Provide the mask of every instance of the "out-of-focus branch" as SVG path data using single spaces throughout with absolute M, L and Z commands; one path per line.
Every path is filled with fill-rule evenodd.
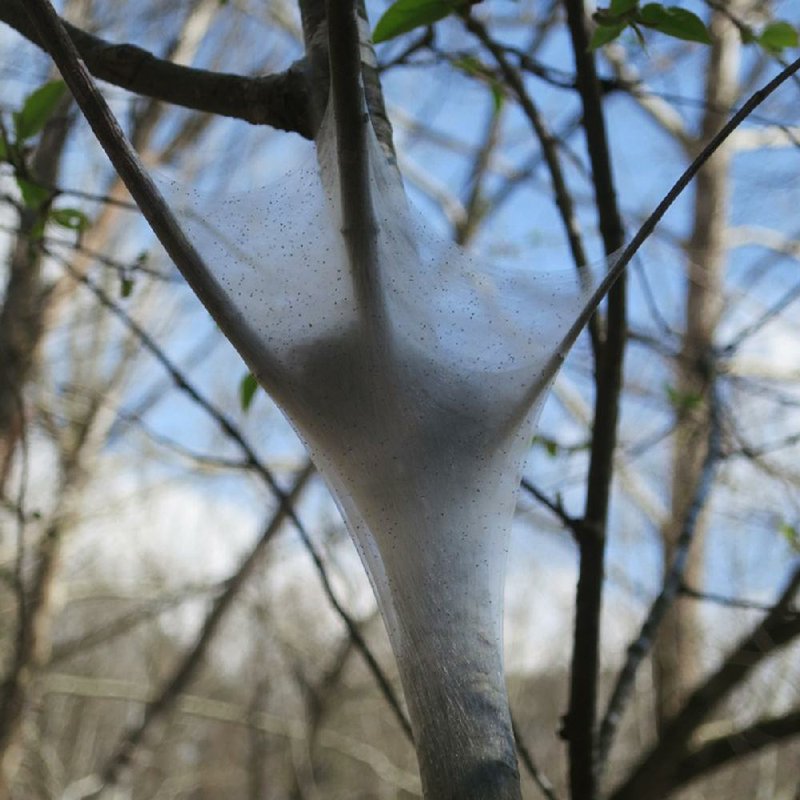
M 521 736 L 518 730 L 516 723 L 512 719 L 515 741 L 520 760 L 528 774 L 534 782 L 541 793 L 548 800 L 558 800 L 558 796 L 551 782 L 534 761 L 531 753 Z
M 721 426 L 719 403 L 714 389 L 712 387 L 709 415 L 710 421 L 706 454 L 700 478 L 697 484 L 693 501 L 688 508 L 682 524 L 672 562 L 665 578 L 661 592 L 653 603 L 638 636 L 629 647 L 626 661 L 619 674 L 600 727 L 597 744 L 597 762 L 598 775 L 608 764 L 608 758 L 619 723 L 632 691 L 639 666 L 653 647 L 657 633 L 666 613 L 680 592 L 691 545 L 694 540 L 699 518 L 712 490 L 714 477 L 721 453 Z
M 800 148 L 800 126 L 783 126 L 774 125 L 766 127 L 742 129 L 736 132 L 731 141 L 731 148 L 738 153 L 769 148 L 774 149 L 793 147 Z
M 312 135 L 308 113 L 308 86 L 302 61 L 282 73 L 257 77 L 249 77 L 208 71 L 184 66 L 157 57 L 142 48 L 129 44 L 113 44 L 62 21 L 88 70 L 97 78 L 135 93 L 176 105 L 297 133 L 307 138 Z M 0 5 L 0 19 L 34 44 L 50 53 L 52 45 L 42 37 L 28 15 L 25 0 L 1 0 Z
M 242 587 L 254 571 L 267 547 L 287 518 L 288 505 L 280 505 L 266 524 L 260 537 L 225 584 L 223 591 L 216 597 L 196 639 L 164 684 L 158 696 L 146 705 L 141 721 L 124 735 L 99 773 L 102 777 L 103 789 L 116 785 L 151 727 L 171 709 L 180 694 L 184 692 L 203 663 L 207 651 L 226 614 Z M 313 473 L 313 466 L 309 460 L 300 472 L 287 496 L 288 503 L 295 503 Z
M 177 698 L 176 709 L 178 713 L 202 719 L 255 729 L 276 737 L 303 740 L 306 735 L 303 721 L 288 719 L 266 712 L 252 713 L 251 709 L 227 702 L 183 693 Z M 378 777 L 414 796 L 419 796 L 419 781 L 417 776 L 396 765 L 377 746 L 356 740 L 330 728 L 322 728 L 318 736 L 319 746 L 360 763 L 372 770 Z M 145 704 L 150 701 L 150 693 L 147 687 L 124 680 L 51 673 L 41 678 L 43 693 L 81 697 L 102 700 L 117 700 Z M 73 783 L 62 796 L 85 800 L 100 789 L 100 778 L 93 774 Z
M 611 45 L 604 50 L 605 57 L 611 65 L 618 80 L 619 88 L 629 93 L 636 101 L 642 110 L 663 130 L 672 136 L 683 149 L 685 153 L 692 153 L 695 141 L 686 128 L 685 122 L 681 116 L 666 99 L 648 91 L 642 84 L 634 69 L 627 63 L 623 48 L 616 45 Z
M 491 53 L 497 63 L 503 78 L 514 93 L 538 140 L 551 178 L 556 205 L 558 209 L 574 262 L 584 283 L 588 285 L 586 270 L 588 266 L 588 259 L 582 238 L 573 200 L 565 179 L 558 154 L 558 143 L 544 121 L 532 99 L 526 90 L 518 72 L 510 64 L 501 46 L 491 38 L 485 26 L 474 17 L 468 16 L 465 20 L 465 25 Z M 591 321 L 590 326 L 590 334 L 593 348 L 596 354 L 600 345 L 600 337 L 596 321 Z
M 752 629 L 728 655 L 722 665 L 693 692 L 677 715 L 666 727 L 658 743 L 644 756 L 628 778 L 611 796 L 611 800 L 638 800 L 644 797 L 659 797 L 671 790 L 676 771 L 691 755 L 690 745 L 692 737 L 698 727 L 729 693 L 744 681 L 760 663 L 800 635 L 800 611 L 792 606 L 794 598 L 800 588 L 800 565 L 797 564 L 780 599 L 759 624 Z
M 783 715 L 762 719 L 746 727 L 729 734 L 705 741 L 689 753 L 679 764 L 670 778 L 670 790 L 673 791 L 733 761 L 738 760 L 794 737 L 800 736 L 800 708 Z

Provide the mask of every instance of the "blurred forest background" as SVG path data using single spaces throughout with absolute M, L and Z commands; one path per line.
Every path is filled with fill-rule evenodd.
M 247 371 L 157 245 L 66 94 L 53 113 L 0 164 L 0 669 L 0 797 L 21 798 L 150 798 L 410 798 L 420 795 L 413 750 L 375 677 L 378 672 L 399 693 L 392 657 L 365 575 L 333 504 L 281 413 L 246 379 Z M 645 657 L 601 731 L 605 786 L 613 788 L 680 715 L 694 689 L 706 686 L 708 702 L 690 716 L 665 792 L 680 798 L 800 799 L 800 616 L 794 596 L 800 582 L 800 232 L 800 82 L 773 95 L 722 148 L 629 269 L 624 371 L 603 587 L 599 715 L 601 720 L 634 640 Z M 482 256 L 534 269 L 573 269 L 563 227 L 564 196 L 589 261 L 601 262 L 603 251 L 564 8 L 551 0 L 490 1 L 475 7 L 470 30 L 454 18 L 379 46 L 377 53 L 401 169 L 429 224 Z M 586 334 L 559 376 L 531 448 L 510 552 L 507 594 L 507 667 L 513 713 L 524 749 L 524 795 L 540 798 L 528 755 L 552 784 L 551 796 L 567 797 L 567 748 L 559 736 L 571 692 L 577 553 L 591 451 L 596 372 Z M 732 110 L 779 68 L 785 50 L 742 44 L 743 34 L 792 17 L 792 2 L 689 3 L 712 31 L 711 46 L 628 32 L 597 54 L 619 208 L 631 233 Z M 104 65 L 107 97 L 149 168 L 198 192 L 212 218 L 219 203 L 236 194 L 256 204 L 280 189 L 284 173 L 314 159 L 312 146 L 298 135 L 160 102 L 115 86 L 146 83 L 151 67 L 99 43 L 93 56 Z M 298 9 L 289 0 L 145 0 L 139 3 L 64 0 L 62 16 L 102 41 L 135 44 L 177 64 L 252 77 L 284 70 L 304 52 Z M 24 2 L 0 0 L 0 108 L 7 145 L 29 94 L 56 76 L 47 57 L 12 27 L 24 27 Z M 689 554 L 653 649 L 641 632 L 674 558 Z M 291 497 L 303 526 L 302 536 L 278 508 L 273 480 Z M 617 740 L 610 735 L 618 708 L 623 711 Z M 373 24 L 386 5 L 369 3 Z

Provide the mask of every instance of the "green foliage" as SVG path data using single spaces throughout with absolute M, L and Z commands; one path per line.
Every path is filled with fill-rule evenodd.
M 788 48 L 797 48 L 800 44 L 800 39 L 797 29 L 789 23 L 784 21 L 778 21 L 768 24 L 756 39 L 757 43 L 770 53 L 777 54 Z
M 88 218 L 81 210 L 71 208 L 52 209 L 49 214 L 49 219 L 56 224 L 67 229 L 82 232 L 87 229 L 90 223 Z
M 18 175 L 16 181 L 21 194 L 24 205 L 28 208 L 34 210 L 39 210 L 52 198 L 52 191 Z
M 642 28 L 650 29 L 671 37 L 686 41 L 710 44 L 711 40 L 708 30 L 702 20 L 692 12 L 677 6 L 668 6 L 658 3 L 648 3 L 640 7 L 637 0 L 611 0 L 608 8 L 598 8 L 593 17 L 597 24 L 590 42 L 590 49 L 594 50 L 614 40 L 626 29 L 631 29 L 643 43 Z M 768 24 L 759 35 L 747 27 L 741 27 L 742 38 L 745 43 L 755 43 L 773 55 L 781 53 L 784 49 L 798 47 L 800 42 L 797 28 L 788 22 L 778 20 Z
M 487 83 L 492 94 L 495 114 L 499 113 L 502 109 L 505 98 L 505 91 L 502 82 L 498 80 L 493 72 L 485 66 L 477 59 L 472 56 L 467 55 L 453 61 L 452 65 L 470 77 L 476 77 L 481 79 Z
M 562 448 L 555 439 L 536 434 L 532 440 L 532 445 L 542 447 L 550 458 L 554 458 L 558 455 Z
M 693 392 L 681 392 L 671 385 L 665 384 L 665 393 L 670 404 L 679 414 L 688 412 L 696 408 L 701 404 L 703 399 L 701 395 Z
M 649 3 L 639 8 L 638 0 L 612 0 L 608 8 L 598 9 L 593 18 L 599 24 L 593 34 L 590 44 L 590 49 L 594 50 L 616 39 L 625 29 L 631 28 L 643 42 L 640 27 L 648 28 L 668 36 L 682 40 L 710 44 L 711 40 L 707 28 L 701 19 L 692 12 L 677 6 L 666 6 L 659 3 Z
M 641 8 L 637 21 L 642 25 L 674 38 L 706 44 L 711 44 L 711 39 L 708 31 L 702 20 L 695 14 L 687 10 L 673 6 L 668 7 L 655 3 L 649 3 Z
M 628 13 L 636 8 L 638 0 L 611 0 L 609 10 L 612 15 L 616 17 L 619 17 Z
M 66 90 L 66 86 L 62 80 L 54 80 L 43 85 L 28 95 L 20 111 L 14 112 L 13 119 L 15 136 L 18 143 L 23 142 L 39 133 L 52 115 Z
M 599 24 L 595 29 L 591 38 L 589 46 L 591 50 L 595 50 L 613 41 L 625 30 L 629 23 L 625 22 L 616 22 L 612 24 Z
M 464 0 L 396 0 L 386 11 L 379 20 L 374 29 L 372 37 L 374 43 L 381 43 L 418 28 L 430 25 L 461 9 L 468 7 L 471 3 Z
M 796 526 L 785 522 L 781 524 L 779 529 L 781 534 L 787 541 L 792 549 L 800 554 L 800 529 Z
M 133 291 L 135 283 L 133 278 L 129 275 L 125 275 L 121 278 L 120 287 L 120 294 L 122 298 L 126 299 L 130 297 Z
M 258 388 L 258 384 L 257 380 L 253 374 L 249 372 L 242 378 L 239 387 L 239 396 L 241 408 L 245 413 L 249 410 L 255 395 Z

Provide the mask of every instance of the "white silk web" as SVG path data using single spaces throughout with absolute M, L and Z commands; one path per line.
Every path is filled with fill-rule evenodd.
M 429 232 L 407 203 L 400 176 L 371 134 L 369 138 L 372 199 L 378 225 L 377 293 L 383 306 L 382 336 L 375 338 L 358 304 L 343 235 L 333 123 L 326 118 L 318 142 L 318 168 L 294 171 L 280 187 L 215 204 L 213 220 L 202 219 L 189 198 L 176 205 L 198 249 L 216 272 L 222 290 L 254 330 L 270 365 L 250 363 L 304 440 L 337 501 L 371 579 L 397 657 L 422 763 L 426 740 L 448 737 L 457 763 L 493 737 L 484 719 L 493 715 L 508 723 L 502 664 L 503 587 L 507 547 L 521 471 L 535 421 L 570 329 L 590 298 L 573 271 L 494 268 Z M 497 741 L 498 758 L 513 758 L 513 742 Z

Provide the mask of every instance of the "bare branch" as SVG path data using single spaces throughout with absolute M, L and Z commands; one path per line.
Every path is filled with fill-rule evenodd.
M 596 391 L 589 471 L 584 516 L 578 541 L 580 554 L 571 668 L 569 708 L 564 722 L 563 735 L 568 743 L 570 759 L 570 783 L 572 796 L 592 800 L 597 796 L 596 725 L 601 615 L 607 521 L 617 436 L 617 426 L 626 339 L 626 284 L 624 274 L 609 292 L 605 335 L 601 350 L 595 350 Z M 623 245 L 624 229 L 617 199 L 594 55 L 590 49 L 584 0 L 564 0 L 583 112 L 582 124 L 585 131 L 600 229 L 606 254 L 609 258 Z
M 144 168 L 139 158 L 94 82 L 57 14 L 48 0 L 30 0 L 26 9 L 43 42 L 47 43 L 48 49 L 95 135 L 156 235 L 195 293 L 226 335 L 235 345 L 263 384 L 274 387 L 282 384 L 283 370 L 263 348 L 252 326 L 227 299 L 212 272 L 183 232 L 170 207 Z
M 129 44 L 114 44 L 86 32 L 66 21 L 62 22 L 81 58 L 90 72 L 97 78 L 137 94 L 195 110 L 243 120 L 258 125 L 268 125 L 276 129 L 296 132 L 308 139 L 311 135 L 307 98 L 308 86 L 302 63 L 297 63 L 281 74 L 254 77 L 213 72 L 184 66 L 159 58 L 139 47 Z M 28 15 L 25 0 L 1 0 L 0 5 L 0 20 L 45 51 L 55 53 L 48 37 L 41 34 Z
M 706 741 L 691 752 L 681 761 L 671 777 L 670 784 L 671 790 L 675 790 L 727 764 L 758 752 L 763 749 L 779 744 L 784 740 L 800 736 L 800 708 L 783 715 L 762 719 L 744 728 L 723 736 Z
M 672 136 L 686 153 L 691 153 L 695 146 L 695 140 L 687 130 L 683 118 L 669 103 L 666 99 L 650 92 L 643 86 L 639 77 L 630 65 L 626 62 L 624 49 L 618 46 L 612 45 L 604 49 L 604 55 L 612 67 L 622 89 L 628 92 L 636 101 L 642 110 L 663 130 Z
M 738 153 L 755 150 L 800 147 L 800 126 L 783 126 L 773 125 L 768 127 L 741 129 L 731 138 L 731 147 Z
M 301 741 L 306 737 L 304 721 L 288 719 L 261 710 L 254 714 L 251 709 L 227 702 L 189 694 L 181 694 L 176 701 L 175 708 L 178 713 L 202 719 L 256 729 L 273 736 Z M 372 744 L 358 741 L 332 728 L 322 728 L 317 736 L 319 746 L 350 758 L 372 769 L 379 778 L 415 796 L 419 796 L 419 781 L 417 776 L 395 765 L 385 754 Z M 40 679 L 44 693 L 147 704 L 152 698 L 146 687 L 124 680 L 51 673 Z M 71 785 L 64 796 L 85 800 L 101 789 L 101 780 L 94 773 Z
M 184 692 L 204 662 L 205 655 L 227 612 L 243 586 L 254 571 L 267 547 L 288 516 L 288 506 L 281 504 L 269 520 L 260 537 L 234 573 L 225 583 L 224 590 L 216 597 L 195 641 L 165 682 L 158 696 L 147 704 L 140 722 L 123 736 L 100 771 L 104 789 L 116 785 L 151 727 L 172 708 L 180 694 Z M 287 497 L 289 503 L 295 502 L 313 473 L 313 467 L 310 460 L 298 475 Z
M 522 739 L 516 724 L 512 719 L 513 730 L 517 749 L 522 763 L 529 775 L 536 785 L 544 797 L 548 800 L 558 800 L 558 797 L 552 784 L 546 776 L 536 764 L 533 759 L 532 755 Z
M 791 607 L 793 600 L 800 587 L 800 565 L 797 564 L 780 599 L 764 618 L 728 655 L 720 667 L 713 673 L 692 693 L 679 713 L 666 727 L 659 741 L 641 760 L 632 773 L 611 796 L 611 800 L 636 800 L 640 798 L 660 796 L 670 790 L 675 772 L 690 754 L 691 737 L 701 723 L 735 687 L 741 684 L 759 664 L 776 651 L 800 635 L 800 610 Z
M 638 668 L 653 647 L 657 633 L 666 614 L 681 590 L 691 544 L 694 540 L 699 518 L 711 492 L 721 447 L 720 412 L 716 391 L 712 386 L 710 395 L 708 442 L 706 454 L 700 477 L 697 483 L 693 500 L 689 506 L 681 526 L 672 563 L 667 571 L 661 591 L 652 605 L 638 636 L 629 647 L 626 661 L 618 676 L 600 727 L 597 744 L 598 771 L 608 765 L 608 760 L 614 737 L 633 688 Z

